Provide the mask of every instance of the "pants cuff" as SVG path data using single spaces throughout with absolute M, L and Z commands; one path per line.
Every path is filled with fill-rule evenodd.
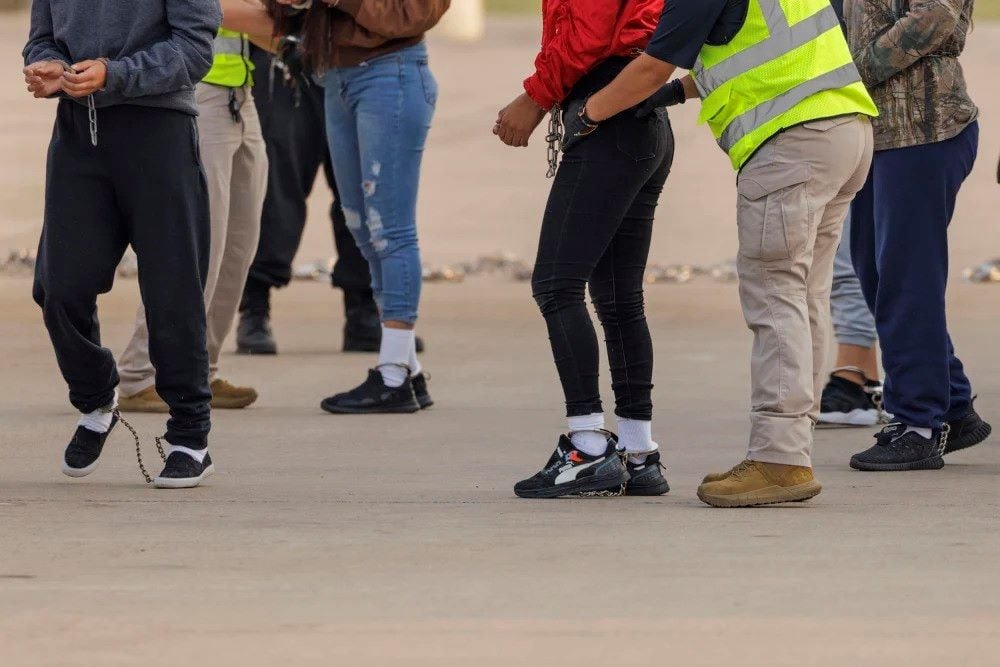
M 207 436 L 184 436 L 168 433 L 162 438 L 172 445 L 184 447 L 195 450 L 202 450 L 207 448 Z
M 750 451 L 746 454 L 748 459 L 764 463 L 770 463 L 799 466 L 812 468 L 811 457 L 803 453 L 791 453 L 771 451 L 763 450 L 765 451 Z
M 854 334 L 844 335 L 836 334 L 835 336 L 837 344 L 846 344 L 853 345 L 870 349 L 876 345 L 877 338 L 863 335 Z
M 73 407 L 83 414 L 88 414 L 111 404 L 115 398 L 114 387 L 107 392 L 86 400 L 78 401 L 72 401 Z

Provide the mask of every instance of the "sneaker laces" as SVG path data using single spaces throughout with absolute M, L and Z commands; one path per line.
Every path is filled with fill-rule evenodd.
M 730 475 L 738 480 L 743 479 L 743 474 L 753 467 L 754 462 L 752 460 L 746 459 L 734 468 L 730 470 Z

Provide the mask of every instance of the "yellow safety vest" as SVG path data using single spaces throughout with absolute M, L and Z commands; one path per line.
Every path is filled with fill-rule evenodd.
M 828 0 L 750 0 L 746 22 L 732 40 L 723 46 L 704 45 L 692 73 L 703 102 L 699 120 L 709 125 L 720 147 L 729 155 L 734 168 L 738 170 L 764 143 L 781 130 L 812 120 L 854 113 L 877 116 L 878 111 L 862 81 L 840 27 L 838 18 Z
M 203 80 L 205 83 L 232 88 L 237 88 L 247 85 L 252 85 L 252 72 L 254 68 L 249 55 L 249 41 L 247 35 L 222 28 L 219 31 L 213 43 L 214 57 L 212 67 Z

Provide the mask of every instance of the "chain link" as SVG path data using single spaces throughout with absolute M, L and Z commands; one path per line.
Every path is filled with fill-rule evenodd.
M 613 490 L 609 489 L 592 491 L 584 491 L 571 495 L 578 497 L 619 497 L 624 495 L 626 491 L 627 482 L 622 482 L 617 490 Z M 623 466 L 627 465 L 627 452 L 623 450 L 616 452 L 620 458 Z
M 560 149 L 563 134 L 562 111 L 558 104 L 551 109 L 549 119 L 548 128 L 548 132 L 545 138 L 547 145 L 547 151 L 548 169 L 546 175 L 547 178 L 553 178 L 557 172 Z
M 91 142 L 94 147 L 98 146 L 97 111 L 93 95 L 89 95 L 87 99 L 89 127 Z
M 112 411 L 122 425 L 130 431 L 135 443 L 135 449 L 138 466 L 141 473 L 147 484 L 151 484 L 153 480 L 144 464 L 141 451 L 141 441 L 136 431 L 129 422 L 125 420 L 118 408 L 116 406 Z M 162 441 L 160 437 L 155 437 L 155 444 L 161 459 L 166 462 L 166 455 L 162 445 Z
M 948 441 L 951 428 L 949 423 L 943 423 L 939 440 L 938 451 L 939 456 L 944 454 Z

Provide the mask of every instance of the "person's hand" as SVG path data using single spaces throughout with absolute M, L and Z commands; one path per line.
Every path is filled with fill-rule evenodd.
M 85 60 L 73 65 L 73 72 L 63 72 L 62 88 L 69 96 L 76 98 L 85 97 L 103 89 L 106 84 L 107 66 L 103 60 Z
M 684 87 L 680 79 L 674 79 L 663 86 L 643 102 L 636 106 L 635 117 L 640 119 L 645 118 L 655 112 L 658 108 L 671 106 L 685 102 L 686 98 Z
M 58 93 L 62 86 L 62 76 L 64 72 L 63 64 L 59 62 L 50 60 L 34 63 L 23 68 L 24 78 L 28 92 L 32 93 L 35 98 L 46 98 Z
M 576 100 L 568 105 L 563 114 L 563 137 L 561 149 L 565 154 L 571 148 L 596 131 L 600 125 L 584 119 L 582 113 L 586 107 L 586 100 Z
M 521 147 L 526 147 L 530 136 L 544 118 L 546 112 L 533 101 L 526 93 L 523 93 L 508 105 L 499 111 L 497 120 L 492 132 L 499 137 L 502 142 L 510 146 Z

